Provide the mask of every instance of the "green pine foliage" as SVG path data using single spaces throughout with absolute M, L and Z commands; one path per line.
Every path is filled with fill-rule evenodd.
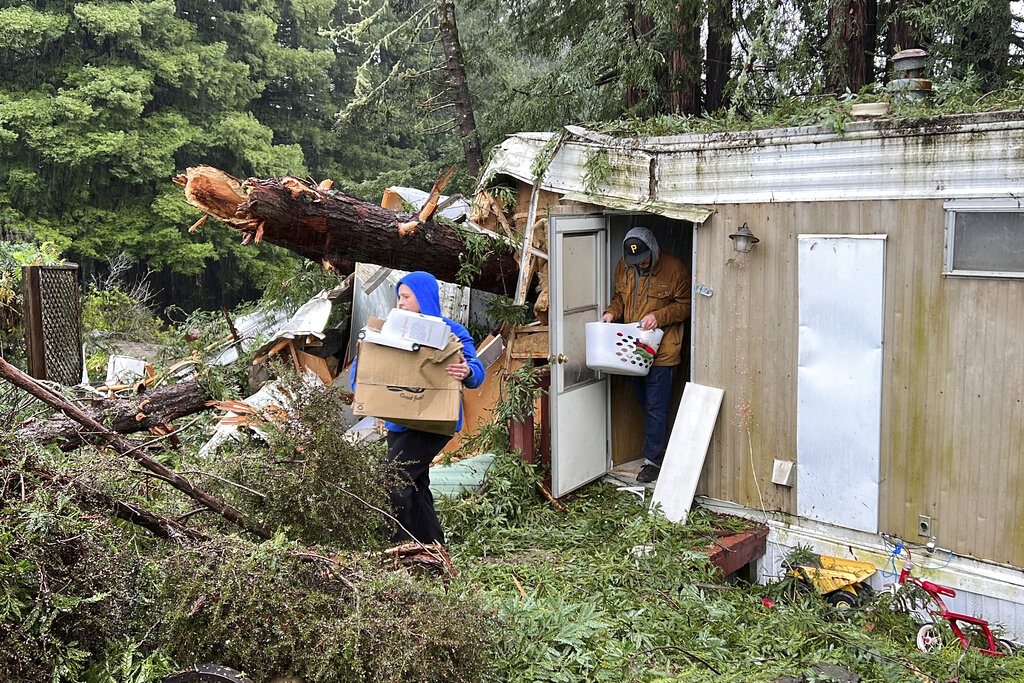
M 131 633 L 142 636 L 149 627 L 147 613 L 155 596 L 154 578 L 158 569 L 147 553 L 161 551 L 152 540 L 103 516 L 85 511 L 70 478 L 49 479 L 44 473 L 56 458 L 28 452 L 6 437 L 0 449 L 0 666 L 0 681 L 84 681 L 88 670 L 107 646 Z
M 444 585 L 389 570 L 384 562 L 357 556 L 337 556 L 317 561 L 310 552 L 280 537 L 257 546 L 238 541 L 207 544 L 179 551 L 161 566 L 165 574 L 162 591 L 164 653 L 179 662 L 216 661 L 247 672 L 258 681 L 285 673 L 318 682 L 401 681 L 478 681 L 487 669 L 495 635 L 487 623 L 488 611 L 472 597 L 447 591 Z
M 600 481 L 562 499 L 558 510 L 536 493 L 545 472 L 508 453 L 496 457 L 483 491 L 439 503 L 456 576 L 439 577 L 396 568 L 379 553 L 385 538 L 377 532 L 382 491 L 380 453 L 361 453 L 338 440 L 329 395 L 307 399 L 293 385 L 295 417 L 286 424 L 257 424 L 264 436 L 204 459 L 167 449 L 156 456 L 190 478 L 230 500 L 276 533 L 272 539 L 258 544 L 212 514 L 190 514 L 185 522 L 209 539 L 178 546 L 113 517 L 104 501 L 114 497 L 177 518 L 191 509 L 186 499 L 112 454 L 84 448 L 73 454 L 29 449 L 7 436 L 0 447 L 0 681 L 155 682 L 177 667 L 213 661 L 244 671 L 259 682 L 290 673 L 316 682 L 384 680 L 449 681 L 775 681 L 784 676 L 813 676 L 813 665 L 835 663 L 870 681 L 930 679 L 989 682 L 1021 680 L 1024 661 L 1019 655 L 996 659 L 952 645 L 935 654 L 919 653 L 914 646 L 917 625 L 887 593 L 863 609 L 839 612 L 801 582 L 789 578 L 767 586 L 722 582 L 706 555 L 717 534 L 741 532 L 753 523 L 694 509 L 684 526 L 669 522 L 634 494 Z M 359 502 L 339 488 L 366 498 Z
M 262 543 L 237 535 L 237 529 L 213 514 L 196 514 L 187 498 L 142 474 L 131 461 L 86 447 L 71 455 L 28 448 L 7 435 L 0 446 L 0 682 L 159 681 L 172 670 L 200 662 L 216 662 L 245 671 L 259 682 L 287 674 L 322 682 L 382 680 L 476 681 L 489 666 L 496 632 L 487 624 L 492 611 L 472 597 L 447 590 L 444 581 L 398 570 L 381 554 L 388 476 L 379 452 L 363 452 L 343 442 L 336 418 L 339 408 L 331 395 L 307 396 L 298 380 L 287 387 L 296 418 L 281 424 L 254 423 L 263 436 L 203 459 L 170 449 L 153 455 L 236 506 L 275 532 L 274 539 Z M 208 537 L 206 541 L 181 544 L 158 539 L 140 528 L 114 519 L 109 503 L 113 498 L 177 518 Z M 5 410 L 25 408 L 9 391 L 0 397 Z
M 216 40 L 203 39 L 202 32 L 173 1 L 155 0 L 151 2 L 66 3 L 62 2 L 0 3 L 0 67 L 4 74 L 0 97 L 0 205 L 32 238 L 54 241 L 71 260 L 99 259 L 122 252 L 154 269 L 192 275 L 238 251 L 228 238 L 188 236 L 186 229 L 198 216 L 170 180 L 188 165 L 211 162 L 237 175 L 305 173 L 301 146 L 274 140 L 275 132 L 247 110 L 261 96 L 261 64 L 250 64 L 231 53 L 253 54 L 257 42 L 273 43 L 265 34 L 240 34 L 224 23 Z M 261 248 L 262 263 L 245 274 L 257 282 L 267 263 L 292 259 Z
M 496 611 L 501 634 L 487 681 L 776 681 L 785 676 L 813 676 L 812 667 L 820 662 L 835 663 L 861 676 L 863 681 L 941 680 L 1014 681 L 1024 674 L 1024 660 L 1019 656 L 997 659 L 952 645 L 936 656 L 918 652 L 913 644 L 918 625 L 885 594 L 868 608 L 841 613 L 793 578 L 770 585 L 723 584 L 707 560 L 706 549 L 718 533 L 741 531 L 747 523 L 694 509 L 683 527 L 649 511 L 644 500 L 606 483 L 596 483 L 562 500 L 567 510 L 556 510 L 533 493 L 542 473 L 510 454 L 495 459 L 485 491 L 444 503 L 442 519 L 460 574 L 449 589 L 482 599 Z

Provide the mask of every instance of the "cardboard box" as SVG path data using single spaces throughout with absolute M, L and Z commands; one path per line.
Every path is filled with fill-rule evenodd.
M 445 366 L 458 360 L 463 345 L 449 332 L 449 344 L 442 350 L 424 347 L 414 352 L 361 341 L 358 346 L 358 356 L 353 413 L 357 415 L 372 415 L 403 426 L 438 434 L 453 434 L 458 421 L 462 397 L 462 383 L 446 374 Z

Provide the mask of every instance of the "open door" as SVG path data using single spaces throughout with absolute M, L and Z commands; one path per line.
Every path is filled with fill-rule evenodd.
M 556 498 L 606 474 L 609 460 L 609 414 L 608 379 L 586 366 L 585 323 L 598 321 L 603 312 L 608 294 L 607 219 L 603 216 L 552 216 L 549 243 L 549 260 L 551 306 L 549 313 L 551 356 L 550 404 L 552 435 L 552 493 Z

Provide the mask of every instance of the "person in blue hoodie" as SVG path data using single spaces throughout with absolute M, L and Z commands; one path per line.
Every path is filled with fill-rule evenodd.
M 424 543 L 444 543 L 444 534 L 437 516 L 429 486 L 429 468 L 432 461 L 450 440 L 451 436 L 424 432 L 385 421 L 388 430 L 387 441 L 388 447 L 387 462 L 396 466 L 400 481 L 389 495 L 399 525 L 391 540 L 398 543 L 414 539 Z M 397 305 L 399 309 L 443 318 L 463 346 L 459 361 L 446 366 L 446 372 L 469 389 L 479 387 L 485 379 L 485 369 L 477 358 L 474 341 L 464 326 L 441 315 L 437 278 L 427 272 L 417 271 L 408 274 L 398 282 Z M 462 428 L 462 406 L 455 432 Z M 353 361 L 351 379 L 354 388 L 356 365 Z

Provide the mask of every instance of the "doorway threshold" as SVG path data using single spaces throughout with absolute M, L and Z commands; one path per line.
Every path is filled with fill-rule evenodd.
M 619 486 L 638 487 L 642 487 L 648 490 L 653 490 L 655 486 L 656 482 L 643 483 L 637 482 L 636 478 L 645 461 L 642 457 L 634 460 L 617 464 L 610 470 L 606 473 L 605 481 Z

